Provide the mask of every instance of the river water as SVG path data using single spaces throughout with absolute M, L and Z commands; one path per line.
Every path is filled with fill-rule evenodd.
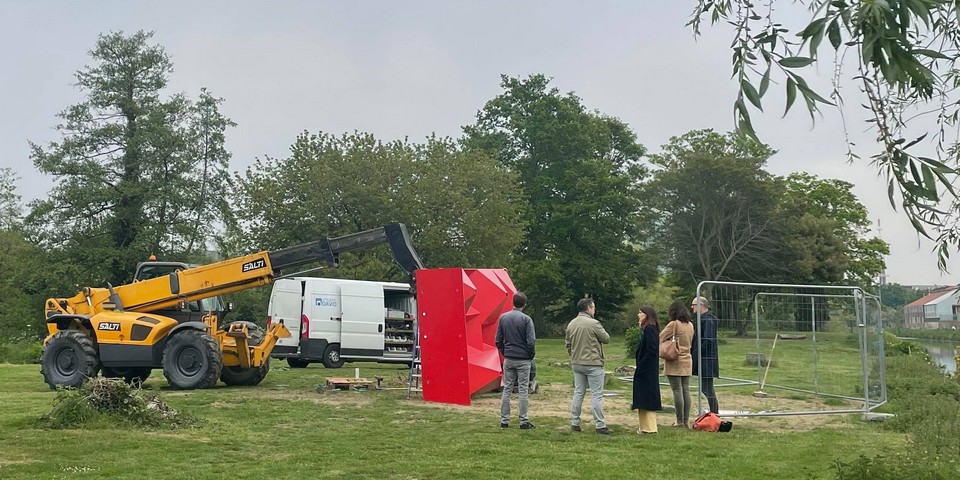
M 948 342 L 926 341 L 914 340 L 922 345 L 927 351 L 938 365 L 943 366 L 946 372 L 950 374 L 957 372 L 956 356 L 957 352 L 957 342 Z

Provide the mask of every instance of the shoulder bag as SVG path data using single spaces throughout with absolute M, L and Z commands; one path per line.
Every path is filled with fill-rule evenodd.
M 680 355 L 680 352 L 675 333 L 676 333 L 676 325 L 674 325 L 674 335 L 667 341 L 660 343 L 659 348 L 659 357 L 667 361 L 674 361 L 678 359 Z

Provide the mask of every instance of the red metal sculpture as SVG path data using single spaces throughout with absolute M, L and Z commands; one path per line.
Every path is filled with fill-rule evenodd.
M 488 391 L 499 386 L 502 373 L 499 353 L 494 342 L 499 316 L 512 308 L 512 295 L 517 291 L 505 269 L 474 269 L 448 268 L 444 269 L 424 269 L 417 272 L 417 295 L 423 381 L 423 398 L 427 401 L 469 405 L 471 395 Z

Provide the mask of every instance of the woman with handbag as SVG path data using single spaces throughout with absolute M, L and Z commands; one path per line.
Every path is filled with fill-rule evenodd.
M 690 353 L 694 331 L 694 327 L 690 319 L 690 314 L 683 302 L 675 301 L 669 306 L 668 313 L 669 322 L 660 333 L 660 355 L 664 360 L 664 374 L 668 380 L 673 394 L 676 417 L 673 427 L 689 428 L 689 415 L 691 407 L 691 397 L 689 391 L 689 381 L 692 374 L 692 357 Z
M 650 434 L 657 433 L 656 417 L 654 412 L 662 409 L 659 380 L 658 340 L 659 332 L 659 326 L 656 313 L 653 307 L 649 305 L 645 305 L 639 308 L 638 317 L 638 322 L 641 329 L 641 336 L 636 355 L 636 368 L 633 379 L 633 395 L 631 409 L 637 410 L 639 422 L 638 434 Z

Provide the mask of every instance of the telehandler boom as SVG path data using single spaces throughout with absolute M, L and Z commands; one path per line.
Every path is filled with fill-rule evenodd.
M 41 358 L 41 373 L 49 387 L 76 387 L 103 370 L 105 375 L 143 382 L 154 368 L 161 368 L 170 386 L 179 389 L 210 388 L 220 380 L 229 385 L 257 385 L 269 371 L 269 356 L 278 338 L 290 336 L 283 324 L 272 324 L 266 333 L 250 322 L 233 322 L 224 329 L 218 328 L 218 315 L 210 311 L 199 321 L 181 321 L 153 312 L 220 295 L 269 284 L 286 269 L 319 261 L 331 267 L 339 266 L 339 253 L 388 243 L 397 261 L 413 280 L 415 271 L 423 266 L 411 244 L 405 225 L 395 223 L 359 233 L 317 241 L 274 251 L 264 251 L 197 267 L 174 271 L 168 274 L 116 287 L 98 288 L 86 287 L 71 298 L 50 298 L 45 303 L 45 313 L 49 334 L 45 340 Z

